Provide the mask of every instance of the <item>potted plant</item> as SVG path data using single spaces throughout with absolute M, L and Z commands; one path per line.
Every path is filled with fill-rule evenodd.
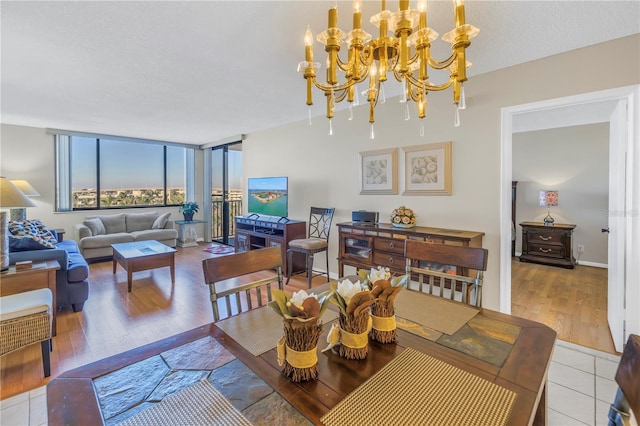
M 199 208 L 199 206 L 197 202 L 184 202 L 179 208 L 179 212 L 183 214 L 185 222 L 186 221 L 192 221 L 193 219 L 193 215 L 198 212 Z

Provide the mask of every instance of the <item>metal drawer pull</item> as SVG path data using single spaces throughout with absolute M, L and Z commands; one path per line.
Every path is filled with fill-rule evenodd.
M 545 237 L 541 235 L 539 235 L 539 238 L 544 241 L 547 241 L 552 239 L 553 238 L 552 236 L 546 237 Z
M 394 259 L 392 258 L 390 258 L 389 261 L 390 264 L 393 264 L 394 263 Z
M 392 243 L 389 243 L 389 247 L 393 249 L 394 247 L 395 249 L 395 245 L 394 242 L 390 242 Z
M 552 251 L 552 249 L 546 249 L 546 250 L 543 248 L 539 248 L 539 252 L 540 251 L 544 253 L 548 253 Z

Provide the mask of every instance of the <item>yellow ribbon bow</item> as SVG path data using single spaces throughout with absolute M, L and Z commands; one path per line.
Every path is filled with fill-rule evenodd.
M 286 345 L 284 335 L 277 343 L 277 361 L 279 366 L 282 366 L 286 360 L 293 368 L 310 368 L 317 364 L 318 360 L 316 351 L 316 347 L 308 351 L 297 351 Z
M 348 332 L 340 328 L 338 323 L 333 324 L 328 334 L 327 339 L 328 346 L 321 351 L 324 352 L 330 349 L 334 346 L 339 343 L 350 348 L 357 349 L 364 348 L 368 343 L 368 334 L 372 326 L 372 319 L 369 315 L 367 327 L 365 332 L 357 334 Z

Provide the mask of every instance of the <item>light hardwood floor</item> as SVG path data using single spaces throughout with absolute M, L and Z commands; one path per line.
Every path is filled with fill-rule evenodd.
M 46 385 L 50 379 L 68 370 L 212 322 L 212 315 L 208 288 L 204 283 L 201 261 L 212 256 L 201 247 L 179 248 L 176 254 L 176 281 L 172 286 L 168 268 L 134 273 L 133 292 L 127 293 L 126 272 L 119 267 L 113 275 L 111 261 L 90 264 L 90 295 L 82 312 L 74 313 L 68 307 L 58 314 L 58 333 L 53 341 L 54 349 L 51 355 L 51 378 L 43 379 L 40 345 L 33 345 L 0 358 L 0 400 Z M 513 304 L 513 314 L 544 322 L 558 330 L 559 338 L 608 352 L 614 351 L 606 328 L 606 273 L 604 290 L 600 284 L 587 286 L 583 283 L 596 283 L 599 270 L 579 266 L 572 274 L 560 268 L 552 268 L 528 264 L 521 269 L 519 263 L 511 267 L 515 279 L 523 282 L 512 287 L 512 294 L 518 295 Z M 293 277 L 285 290 L 291 291 L 306 288 L 306 278 L 300 275 Z M 569 320 L 569 314 L 574 311 L 580 316 L 578 321 Z M 326 277 L 315 277 L 314 285 L 326 282 Z M 598 300 L 597 306 L 593 306 L 591 299 Z M 557 289 L 560 283 L 564 286 L 564 290 Z
M 515 256 L 512 260 L 512 314 L 543 323 L 556 330 L 559 339 L 616 355 L 607 319 L 607 269 L 578 265 L 572 269 L 520 262 Z

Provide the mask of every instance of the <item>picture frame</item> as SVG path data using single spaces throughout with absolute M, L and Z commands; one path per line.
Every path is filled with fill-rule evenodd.
M 402 195 L 452 195 L 452 142 L 446 142 L 429 144 L 406 147 L 401 148 L 404 154 L 404 186 Z
M 398 152 L 397 148 L 359 152 L 359 172 L 360 194 L 365 195 L 398 194 L 398 181 L 397 177 L 398 171 Z

